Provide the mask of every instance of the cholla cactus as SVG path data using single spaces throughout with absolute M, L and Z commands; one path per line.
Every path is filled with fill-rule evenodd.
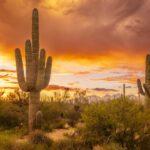
M 39 23 L 38 10 L 36 9 L 33 10 L 32 21 L 32 45 L 30 41 L 31 40 L 27 40 L 25 44 L 25 49 L 26 69 L 26 77 L 24 74 L 23 63 L 21 54 L 20 49 L 17 48 L 15 51 L 16 62 L 17 76 L 19 85 L 22 90 L 26 92 L 30 92 L 29 109 L 29 131 L 32 131 L 36 126 L 36 115 L 39 110 L 40 96 L 40 94 L 41 90 L 47 87 L 49 83 L 51 72 L 52 58 L 50 57 L 47 58 L 47 62 L 46 60 L 46 56 L 44 48 L 39 51 Z
M 145 96 L 145 102 L 146 106 L 150 107 L 149 106 L 150 102 L 150 55 L 147 55 L 146 59 L 146 63 L 145 78 L 145 85 L 144 83 L 142 88 L 142 84 L 140 80 L 141 79 L 137 79 L 137 83 L 139 95 L 140 94 Z

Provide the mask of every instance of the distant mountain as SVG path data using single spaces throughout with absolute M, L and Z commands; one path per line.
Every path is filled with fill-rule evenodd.
M 70 91 L 74 90 L 78 90 L 78 88 L 73 88 L 65 86 L 55 85 L 50 85 L 45 89 L 48 90 L 72 90 Z
M 102 88 L 95 88 L 91 90 L 106 92 L 117 92 L 119 90 L 114 89 L 110 89 Z

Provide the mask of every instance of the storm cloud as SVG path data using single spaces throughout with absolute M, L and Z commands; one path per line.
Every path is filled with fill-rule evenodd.
M 14 48 L 19 46 L 24 47 L 24 43 L 26 39 L 30 38 L 31 28 L 31 13 L 33 8 L 36 7 L 39 9 L 40 15 L 40 31 L 41 45 L 47 49 L 50 54 L 57 56 L 83 56 L 88 58 L 89 56 L 108 55 L 113 53 L 132 54 L 139 54 L 145 55 L 148 51 L 150 47 L 149 41 L 150 37 L 150 22 L 149 18 L 150 8 L 150 1 L 148 0 L 103 0 L 68 0 L 64 1 L 56 0 L 55 1 L 45 0 L 44 1 L 40 0 L 16 0 L 12 1 L 4 0 L 0 0 L 1 7 L 0 12 L 0 44 L 9 47 Z

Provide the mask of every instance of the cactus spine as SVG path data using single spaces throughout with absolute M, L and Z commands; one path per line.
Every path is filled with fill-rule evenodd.
M 145 77 L 145 84 L 144 82 L 143 87 L 141 82 L 140 79 L 137 79 L 138 93 L 145 96 L 145 103 L 146 107 L 149 107 L 150 105 L 150 55 L 147 55 L 146 58 L 146 62 Z
M 49 56 L 46 61 L 46 53 L 44 49 L 39 50 L 39 23 L 38 10 L 36 9 L 33 10 L 32 19 L 32 44 L 28 39 L 25 44 L 25 50 L 26 70 L 26 76 L 24 75 L 24 71 L 22 58 L 20 49 L 17 48 L 15 51 L 16 63 L 17 76 L 18 80 L 19 86 L 22 90 L 26 92 L 30 92 L 29 109 L 29 131 L 32 131 L 37 126 L 36 123 L 36 116 L 40 109 L 40 94 L 41 90 L 47 87 L 49 83 L 50 79 L 52 62 L 52 58 Z

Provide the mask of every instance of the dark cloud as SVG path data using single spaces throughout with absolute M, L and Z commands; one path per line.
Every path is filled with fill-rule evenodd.
M 72 15 L 75 17 L 80 18 L 82 17 L 80 24 L 85 23 L 85 27 L 83 31 L 82 39 L 83 45 L 87 45 L 85 44 L 88 43 L 86 49 L 90 48 L 96 50 L 93 52 L 92 50 L 92 53 L 96 52 L 97 53 L 105 53 L 115 49 L 125 51 L 128 49 L 131 51 L 134 51 L 138 49 L 138 43 L 136 43 L 137 39 L 136 34 L 134 37 L 133 33 L 135 29 L 136 30 L 139 30 L 139 32 L 143 32 L 142 29 L 137 26 L 134 25 L 133 22 L 137 22 L 136 17 L 140 17 L 138 18 L 141 19 L 141 13 L 138 13 L 143 9 L 145 9 L 147 0 L 132 0 L 134 1 L 129 0 L 123 1 L 125 0 L 115 0 L 111 1 L 107 0 L 103 1 L 96 0 L 92 1 L 88 0 L 85 0 L 85 1 L 76 7 L 75 8 L 73 7 L 69 10 L 67 14 Z M 128 30 L 127 26 L 129 26 L 134 29 L 134 30 L 130 31 Z M 142 48 L 146 47 L 145 46 L 144 44 Z M 131 50 L 131 48 L 135 48 L 133 49 Z M 133 41 L 133 46 L 132 44 Z
M 129 0 L 123 1 L 125 0 L 111 0 L 113 1 L 108 0 L 102 1 L 96 0 L 90 1 L 92 0 L 81 0 L 83 1 L 76 6 L 77 7 L 72 6 L 72 8 L 67 11 L 66 10 L 66 14 L 69 14 L 74 13 L 78 15 L 83 15 L 81 16 L 87 17 L 88 20 L 90 16 L 93 20 L 93 18 L 100 20 L 101 18 L 103 23 L 103 19 L 105 20 L 109 19 L 113 21 L 111 22 L 117 22 L 120 20 L 126 19 L 125 18 L 130 16 L 137 12 L 145 3 L 145 0 L 132 0 L 134 1 Z
M 108 55 L 114 53 L 127 53 L 134 54 L 135 52 L 141 54 L 145 54 L 148 50 L 149 46 L 150 30 L 149 12 L 150 12 L 150 0 L 104 0 L 106 1 L 94 0 L 70 1 L 69 5 L 66 3 L 69 1 L 65 1 L 56 3 L 57 10 L 54 6 L 46 6 L 42 4 L 46 1 L 38 0 L 25 0 L 21 1 L 17 0 L 11 1 L 1 0 L 0 19 L 0 39 L 1 43 L 9 47 L 24 47 L 24 43 L 26 39 L 31 37 L 31 16 L 33 7 L 38 7 L 40 12 L 40 31 L 41 45 L 47 49 L 49 53 L 59 56 L 67 55 L 80 56 L 84 58 L 90 58 L 86 56 Z

